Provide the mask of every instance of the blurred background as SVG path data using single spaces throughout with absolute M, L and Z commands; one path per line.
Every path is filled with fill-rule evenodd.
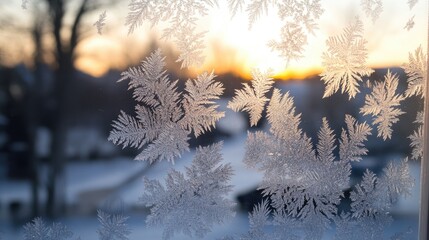
M 232 180 L 234 190 L 230 197 L 237 201 L 237 217 L 223 226 L 218 226 L 206 239 L 220 238 L 221 234 L 245 232 L 248 228 L 247 213 L 262 199 L 257 187 L 262 177 L 259 173 L 245 168 L 243 161 L 247 131 L 256 129 L 269 130 L 264 118 L 255 128 L 249 128 L 248 115 L 233 112 L 225 106 L 242 83 L 249 80 L 251 68 L 273 69 L 276 80 L 275 86 L 294 96 L 297 111 L 302 113 L 302 129 L 313 139 L 317 139 L 317 132 L 325 116 L 338 137 L 344 125 L 344 116 L 349 113 L 362 121 L 371 121 L 358 113 L 368 89 L 364 87 L 356 99 L 349 101 L 347 95 L 338 94 L 322 99 L 324 86 L 318 75 L 321 70 L 321 57 L 328 36 L 340 34 L 353 16 L 362 15 L 358 1 L 321 1 L 325 11 L 320 20 L 316 35 L 310 35 L 303 59 L 292 63 L 286 68 L 282 59 L 265 44 L 279 34 L 274 14 L 264 17 L 249 30 L 246 15 L 241 13 L 232 19 L 223 0 L 200 23 L 200 28 L 207 31 L 206 47 L 206 60 L 202 66 L 180 70 L 180 63 L 175 63 L 178 53 L 174 45 L 160 39 L 160 30 L 145 23 L 135 34 L 127 35 L 128 30 L 124 25 L 128 2 L 116 0 L 97 1 L 81 0 L 32 0 L 23 9 L 20 1 L 0 0 L 0 235 L 7 239 L 22 239 L 22 225 L 38 216 L 65 223 L 79 236 L 96 239 L 96 209 L 118 209 L 131 217 L 132 237 L 144 236 L 150 239 L 159 238 L 162 229 L 144 229 L 144 220 L 149 211 L 137 200 L 143 191 L 142 176 L 162 180 L 171 166 L 168 162 L 151 165 L 132 160 L 140 151 L 130 148 L 122 149 L 106 140 L 113 122 L 121 110 L 131 114 L 135 104 L 125 82 L 117 83 L 121 72 L 130 66 L 135 66 L 154 49 L 161 48 L 166 57 L 169 79 L 179 79 L 179 90 L 183 88 L 185 81 L 203 71 L 215 70 L 217 80 L 223 83 L 226 91 L 219 103 L 226 116 L 217 125 L 215 130 L 196 139 L 191 139 L 192 148 L 224 140 L 224 160 L 232 164 L 235 174 Z M 408 53 L 413 52 L 419 45 L 427 46 L 427 3 L 421 0 L 412 11 L 404 3 L 385 2 L 385 7 L 379 21 L 374 23 L 369 19 L 364 19 L 365 29 L 364 35 L 368 42 L 369 55 L 368 64 L 376 70 L 368 81 L 382 80 L 388 69 L 400 77 L 400 93 L 406 89 L 406 76 L 400 66 L 408 60 Z M 403 102 L 401 109 L 406 112 L 393 127 L 394 137 L 386 142 L 372 135 L 368 142 L 369 155 L 362 162 L 354 164 L 351 186 L 358 181 L 367 167 L 378 174 L 388 161 L 401 159 L 411 154 L 409 137 L 418 127 L 414 122 L 417 112 L 423 110 L 423 100 L 419 97 L 412 97 Z M 420 165 L 418 161 L 410 161 L 410 167 L 416 182 L 412 196 L 401 200 L 391 213 L 397 221 L 393 226 L 417 232 Z M 100 36 L 93 24 L 105 9 L 107 13 L 106 26 Z M 190 164 L 193 154 L 192 150 L 176 161 L 174 168 L 179 170 Z M 415 26 L 410 31 L 404 30 L 405 23 L 414 16 Z

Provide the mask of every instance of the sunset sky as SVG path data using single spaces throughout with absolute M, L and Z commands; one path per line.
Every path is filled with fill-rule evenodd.
M 248 22 L 246 13 L 239 13 L 232 19 L 225 0 L 219 0 L 219 6 L 214 8 L 209 15 L 200 21 L 199 29 L 208 31 L 206 42 L 206 61 L 202 67 L 190 70 L 194 73 L 214 69 L 218 73 L 231 72 L 248 78 L 251 68 L 273 69 L 275 74 L 280 77 L 296 77 L 301 78 L 321 70 L 321 57 L 325 47 L 325 41 L 330 36 L 341 34 L 344 27 L 358 15 L 364 24 L 364 37 L 368 41 L 367 46 L 369 53 L 368 64 L 373 67 L 398 66 L 408 60 L 408 53 L 413 51 L 421 44 L 425 49 L 427 45 L 427 1 L 420 0 L 410 11 L 406 0 L 383 0 L 384 7 L 379 19 L 374 24 L 370 19 L 366 19 L 358 0 L 321 0 L 324 11 L 319 21 L 319 28 L 314 35 L 307 35 L 308 44 L 305 48 L 304 57 L 299 60 L 292 61 L 286 69 L 285 60 L 280 57 L 267 46 L 268 41 L 277 37 L 281 26 L 275 10 L 270 11 L 269 16 L 263 16 L 254 24 L 252 29 L 248 30 Z M 127 29 L 124 25 L 128 1 L 124 1 L 113 9 L 107 8 L 106 32 L 101 36 L 97 34 L 94 26 L 94 34 L 82 41 L 78 48 L 78 57 L 75 65 L 80 69 L 96 76 L 103 75 L 109 68 L 117 68 L 122 69 L 131 64 L 136 64 L 143 56 L 154 39 L 159 38 L 161 30 L 157 28 L 151 29 L 147 23 L 128 36 Z M 405 23 L 414 16 L 415 26 L 410 31 L 404 30 Z M 20 9 L 19 1 L 6 1 L 6 4 L 16 4 L 18 14 L 25 14 L 25 10 Z M 96 21 L 99 13 L 88 15 L 86 22 L 91 23 Z M 170 49 L 175 49 L 169 43 L 159 39 L 158 42 Z M 100 9 L 100 13 L 105 9 Z M 0 1 L 5 4 L 4 0 Z

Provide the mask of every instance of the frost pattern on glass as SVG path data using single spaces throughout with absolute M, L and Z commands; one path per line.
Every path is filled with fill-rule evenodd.
M 312 145 L 311 139 L 306 136 L 299 127 L 301 114 L 296 114 L 292 98 L 287 92 L 284 96 L 278 89 L 274 89 L 272 96 L 267 109 L 267 117 L 270 124 L 270 134 L 259 131 L 248 134 L 244 161 L 250 168 L 255 168 L 264 173 L 264 178 L 260 186 L 265 196 L 269 196 L 273 207 L 283 215 L 298 219 L 303 226 L 311 224 L 312 229 L 304 229 L 307 235 L 318 236 L 327 228 L 337 212 L 337 207 L 343 194 L 343 190 L 347 188 L 350 176 L 351 168 L 350 161 L 361 161 L 361 156 L 367 153 L 364 143 L 370 134 L 371 128 L 365 123 L 357 123 L 355 119 L 347 114 L 346 118 L 347 130 L 343 129 L 340 144 L 340 159 L 336 160 L 333 154 L 335 147 L 335 137 L 333 132 L 330 128 L 327 119 L 323 119 L 322 127 L 318 135 L 319 140 L 315 150 Z
M 405 95 L 408 97 L 415 95 L 424 98 L 426 92 L 425 87 L 427 80 L 427 55 L 423 53 L 423 48 L 420 46 L 415 50 L 414 55 L 409 52 L 409 62 L 403 65 L 403 68 L 408 77 L 407 81 L 408 85 Z
M 417 4 L 418 0 L 408 0 L 408 4 L 410 9 L 411 9 Z
M 276 8 L 278 16 L 283 25 L 279 39 L 273 39 L 268 44 L 272 50 L 279 52 L 279 55 L 284 58 L 286 62 L 286 66 L 293 60 L 301 59 L 304 48 L 307 44 L 307 33 L 313 34 L 318 27 L 317 21 L 324 12 L 320 3 L 320 0 L 258 0 L 254 1 L 236 0 L 228 0 L 230 10 L 233 16 L 239 11 L 245 8 L 249 21 L 249 30 L 259 18 L 264 15 L 268 15 L 271 8 Z
M 408 31 L 409 31 L 413 28 L 415 24 L 414 19 L 415 16 L 414 16 L 410 18 L 407 22 L 404 28 L 405 29 Z
M 108 139 L 115 144 L 127 147 L 143 148 L 142 152 L 136 156 L 135 160 L 146 160 L 152 163 L 158 160 L 167 160 L 174 163 L 174 159 L 189 149 L 188 139 L 191 132 L 197 137 L 213 128 L 217 120 L 223 117 L 225 113 L 217 111 L 218 105 L 213 101 L 223 94 L 222 84 L 214 81 L 215 75 L 211 73 L 203 73 L 195 79 L 187 79 L 184 93 L 178 92 L 176 87 L 178 80 L 171 82 L 164 69 L 165 62 L 160 50 L 156 50 L 137 67 L 131 68 L 122 73 L 122 78 L 118 81 L 129 80 L 129 89 L 133 89 L 133 97 L 140 103 L 136 107 L 136 117 L 128 115 L 122 111 L 117 120 L 112 123 L 113 128 Z
M 101 35 L 102 33 L 103 27 L 104 29 L 107 14 L 106 9 L 104 12 L 100 14 L 98 20 L 92 25 L 96 27 L 97 31 L 97 33 Z
M 392 74 L 389 69 L 385 76 L 383 81 L 376 82 L 372 89 L 372 92 L 368 95 L 366 95 L 365 104 L 359 111 L 364 115 L 371 115 L 373 118 L 373 124 L 377 126 L 377 136 L 383 138 L 383 140 L 390 139 L 392 136 L 392 125 L 400 120 L 398 117 L 404 113 L 399 107 L 401 102 L 406 98 L 401 94 L 396 94 L 398 86 L 399 80 L 396 74 Z
M 235 111 L 245 111 L 249 113 L 250 117 L 250 122 L 251 126 L 256 126 L 261 117 L 267 101 L 270 100 L 265 96 L 270 90 L 274 82 L 270 76 L 270 72 L 262 73 L 257 70 L 252 70 L 252 76 L 253 80 L 251 85 L 247 83 L 243 83 L 243 89 L 239 89 L 235 91 L 235 95 L 232 100 L 228 103 L 228 107 Z
M 98 221 L 100 222 L 100 226 L 97 231 L 100 240 L 129 240 L 128 236 L 129 236 L 131 232 L 126 223 L 128 217 L 124 216 L 120 214 L 114 214 L 112 215 L 98 209 Z
M 24 227 L 24 240 L 64 240 L 69 239 L 74 235 L 67 227 L 60 223 L 54 223 L 50 226 L 45 223 L 41 218 L 35 218 L 32 222 L 28 223 Z
M 377 19 L 378 19 L 383 9 L 383 4 L 381 0 L 361 0 L 361 5 L 367 17 L 370 17 L 374 23 Z
M 322 64 L 324 69 L 320 75 L 322 81 L 326 84 L 324 97 L 328 97 L 341 89 L 342 94 L 348 92 L 349 99 L 354 98 L 359 91 L 359 82 L 362 82 L 362 77 L 371 75 L 374 71 L 370 68 L 366 66 L 367 55 L 366 42 L 362 35 L 363 31 L 363 24 L 357 17 L 349 26 L 345 28 L 343 34 L 329 38 L 326 42 L 328 49 L 322 54 Z
M 129 29 L 129 34 L 133 33 L 143 22 L 148 21 L 152 27 L 161 23 L 166 23 L 167 27 L 163 29 L 163 37 L 168 39 L 173 38 L 180 53 L 178 61 L 182 61 L 182 67 L 188 67 L 192 65 L 200 65 L 203 59 L 202 50 L 204 47 L 204 42 L 205 32 L 196 32 L 195 27 L 198 19 L 208 14 L 209 8 L 217 5 L 217 0 L 179 0 L 175 1 L 165 0 L 154 1 L 150 0 L 132 0 L 129 5 L 129 11 L 125 21 Z
M 219 224 L 234 215 L 232 209 L 235 205 L 234 202 L 226 198 L 232 187 L 229 183 L 232 175 L 232 167 L 228 164 L 220 164 L 222 160 L 221 149 L 223 143 L 219 143 L 206 147 L 201 147 L 197 148 L 195 156 L 190 167 L 186 167 L 186 174 L 173 169 L 169 172 L 165 180 L 165 186 L 157 180 L 151 180 L 145 179 L 145 190 L 143 195 L 140 199 L 144 205 L 151 208 L 151 212 L 146 221 L 149 226 L 161 226 L 164 228 L 163 235 L 163 239 L 170 239 L 177 233 L 183 233 L 191 238 L 196 237 L 201 238 L 211 231 L 213 224 Z
M 412 159 L 415 160 L 421 159 L 423 156 L 424 141 L 423 134 L 424 114 L 423 110 L 417 114 L 417 117 L 414 123 L 416 123 L 419 125 L 417 130 L 413 132 L 414 133 L 408 137 L 411 141 L 410 145 L 412 148 Z
M 335 239 L 369 239 L 371 240 L 384 239 L 384 230 L 391 225 L 393 219 L 389 213 L 393 205 L 398 199 L 400 195 L 407 196 L 411 194 L 411 190 L 414 185 L 414 179 L 411 178 L 406 158 L 404 160 L 398 163 L 390 162 L 387 167 L 383 170 L 383 175 L 378 178 L 375 174 L 368 170 L 364 173 L 363 178 L 360 184 L 356 185 L 350 197 L 352 201 L 351 206 L 352 214 L 346 213 L 342 213 L 334 220 L 337 227 Z M 405 236 L 407 233 L 397 233 L 390 238 L 395 240 L 395 237 Z

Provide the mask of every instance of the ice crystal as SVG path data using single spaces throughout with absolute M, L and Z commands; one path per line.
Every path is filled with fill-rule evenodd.
M 416 160 L 420 159 L 423 155 L 424 141 L 423 132 L 424 116 L 424 112 L 422 111 L 417 114 L 417 118 L 415 122 L 419 124 L 419 126 L 417 130 L 413 132 L 414 133 L 408 137 L 411 141 L 410 147 L 411 146 L 412 148 L 412 159 Z
M 307 37 L 300 26 L 296 24 L 291 23 L 282 27 L 281 32 L 280 41 L 273 40 L 269 42 L 269 46 L 274 50 L 280 52 L 278 53 L 286 59 L 286 65 L 288 65 L 290 60 L 297 60 L 302 57 L 302 52 L 304 51 L 304 47 L 307 43 Z
M 350 197 L 352 201 L 351 208 L 352 206 L 353 217 L 371 217 L 384 214 L 389 211 L 392 206 L 398 199 L 401 194 L 405 196 L 410 195 L 411 189 L 414 185 L 414 181 L 410 175 L 407 159 L 406 159 L 397 164 L 390 162 L 383 172 L 384 173 L 382 177 L 378 178 L 375 174 L 368 170 L 364 174 L 362 182 L 355 187 L 355 190 L 351 193 Z
M 102 32 L 103 28 L 104 28 L 106 19 L 107 13 L 105 10 L 103 13 L 99 15 L 99 19 L 93 24 L 97 29 L 98 34 L 100 34 L 101 36 Z
M 425 87 L 427 80 L 427 55 L 423 53 L 422 47 L 420 45 L 415 51 L 414 55 L 411 53 L 409 53 L 409 62 L 403 65 L 404 70 L 408 77 L 407 81 L 408 87 L 405 93 L 407 97 L 415 95 L 424 98 L 425 94 Z
M 324 11 L 320 3 L 320 0 L 283 0 L 285 1 L 280 1 L 279 6 L 279 15 L 282 20 L 289 23 L 293 23 L 297 24 L 301 26 L 309 32 L 313 34 L 318 27 L 317 21 L 323 13 Z
M 407 162 L 407 158 L 399 163 L 394 163 L 390 162 L 383 172 L 382 176 L 378 177 L 372 172 L 368 170 L 364 173 L 363 178 L 361 183 L 356 185 L 354 190 L 351 193 L 350 199 L 352 200 L 351 207 L 352 214 L 348 213 L 342 213 L 334 219 L 336 226 L 335 240 L 346 239 L 356 240 L 361 239 L 368 239 L 373 240 L 384 239 L 384 230 L 393 223 L 393 219 L 389 213 L 393 205 L 398 199 L 400 195 L 406 196 L 409 195 L 414 184 L 414 179 L 411 178 Z
M 373 124 L 377 125 L 378 137 L 382 137 L 384 140 L 392 138 L 392 125 L 400 120 L 398 117 L 405 113 L 399 109 L 400 103 L 406 98 L 400 94 L 396 94 L 399 80 L 395 73 L 393 76 L 389 69 L 382 82 L 377 82 L 373 88 L 371 93 L 365 97 L 365 105 L 359 111 L 364 115 L 371 115 L 373 118 Z
M 361 0 L 361 5 L 366 15 L 371 18 L 374 23 L 379 17 L 383 9 L 383 5 L 381 0 Z
M 228 103 L 228 107 L 235 111 L 240 111 L 242 110 L 248 112 L 250 115 L 250 122 L 251 126 L 255 126 L 258 122 L 261 117 L 267 101 L 269 100 L 265 95 L 271 89 L 274 82 L 272 78 L 270 78 L 270 72 L 262 73 L 257 70 L 252 70 L 252 85 L 247 83 L 243 83 L 243 89 L 236 90 L 235 95 L 232 100 Z
M 331 37 L 327 40 L 328 51 L 324 52 L 322 57 L 324 70 L 320 75 L 326 86 L 324 96 L 322 97 L 329 97 L 341 88 L 341 92 L 343 93 L 347 92 L 349 95 L 349 99 L 354 98 L 359 91 L 359 82 L 361 82 L 363 76 L 369 76 L 373 73 L 372 69 L 366 66 L 367 53 L 366 42 L 362 35 L 363 29 L 363 24 L 357 17 L 349 26 L 345 28 L 344 33 L 339 36 Z
M 249 28 L 263 15 L 269 14 L 269 9 L 276 8 L 278 12 L 278 16 L 282 22 L 283 26 L 281 30 L 280 39 L 270 40 L 269 45 L 273 50 L 278 51 L 280 56 L 286 60 L 286 65 L 288 65 L 291 60 L 297 60 L 302 57 L 302 53 L 307 42 L 307 33 L 315 34 L 313 33 L 318 27 L 317 21 L 323 12 L 320 2 L 320 0 L 265 0 L 249 1 L 249 2 L 242 0 L 228 0 L 232 15 L 234 15 L 246 5 L 245 11 L 247 12 L 249 20 Z
M 376 240 L 385 239 L 384 236 L 385 229 L 390 226 L 393 221 L 392 216 L 385 214 L 376 215 L 375 217 L 371 216 L 366 216 L 358 218 L 354 218 L 349 215 L 351 214 L 342 213 L 335 220 L 336 232 L 333 240 L 359 240 L 363 239 L 368 240 Z
M 268 224 L 269 220 L 268 220 L 270 213 L 268 201 L 264 201 L 255 206 L 252 213 L 249 213 L 249 218 L 250 228 L 248 233 L 244 235 L 240 238 L 241 240 L 250 239 L 248 240 L 255 239 L 269 239 L 267 235 L 264 232 L 264 227 Z
M 174 162 L 174 158 L 179 156 L 188 149 L 188 139 L 191 132 L 197 137 L 201 134 L 211 130 L 217 120 L 224 116 L 224 112 L 218 112 L 215 102 L 223 92 L 222 84 L 214 82 L 215 74 L 203 73 L 194 80 L 189 79 L 186 84 L 185 93 L 178 92 L 176 85 L 178 80 L 171 82 L 164 69 L 165 63 L 161 51 L 157 50 L 144 60 L 139 67 L 131 68 L 122 73 L 120 81 L 129 79 L 129 89 L 133 89 L 133 96 L 140 104 L 136 106 L 137 118 L 122 112 L 117 120 L 113 122 L 113 128 L 108 139 L 118 145 L 134 147 L 144 149 L 136 158 L 136 160 L 146 160 L 151 163 L 158 160 L 166 160 Z
M 235 204 L 225 196 L 233 189 L 229 184 L 232 174 L 232 167 L 228 164 L 220 164 L 222 160 L 221 150 L 222 144 L 218 143 L 207 147 L 197 148 L 196 153 L 191 166 L 186 168 L 186 175 L 173 169 L 168 174 L 165 180 L 165 187 L 157 180 L 151 180 L 145 179 L 145 191 L 140 200 L 147 206 L 151 208 L 151 212 L 146 221 L 150 226 L 157 225 L 164 226 L 163 239 L 171 239 L 175 233 L 183 233 L 191 238 L 196 237 L 201 238 L 211 231 L 212 225 L 221 223 L 225 220 L 233 216 L 232 208 Z
M 99 229 L 97 230 L 99 237 L 100 240 L 129 240 L 128 235 L 130 235 L 130 231 L 127 226 L 126 222 L 128 218 L 122 215 L 118 214 L 111 215 L 100 210 L 98 210 L 98 219 L 101 225 Z
M 408 4 L 410 9 L 411 9 L 417 4 L 418 0 L 408 0 Z
M 176 1 L 162 0 L 158 1 L 144 0 L 132 0 L 129 6 L 129 11 L 126 20 L 126 24 L 129 28 L 129 34 L 135 31 L 136 28 L 143 24 L 144 21 L 148 21 L 153 26 L 157 25 L 162 22 L 169 24 L 163 31 L 164 38 L 173 38 L 180 52 L 180 56 L 178 60 L 182 62 L 182 67 L 188 67 L 192 65 L 199 65 L 202 61 L 203 57 L 201 51 L 204 47 L 203 40 L 205 33 L 196 33 L 195 28 L 198 19 L 208 14 L 209 7 L 217 5 L 217 0 L 182 0 Z
M 263 15 L 268 13 L 268 9 L 270 4 L 276 3 L 276 0 L 256 0 L 250 2 L 246 10 L 248 14 L 249 18 L 249 28 L 251 28 L 254 22 Z M 230 2 L 236 1 L 234 0 L 230 0 Z
M 233 17 L 235 16 L 237 12 L 242 10 L 245 4 L 245 0 L 228 0 L 228 6 L 232 16 Z
M 414 20 L 414 16 L 410 18 L 407 22 L 404 28 L 405 29 L 408 31 L 412 29 L 413 28 L 415 24 Z
M 265 195 L 269 196 L 275 209 L 283 209 L 287 215 L 299 218 L 302 223 L 311 224 L 318 232 L 314 232 L 307 230 L 307 234 L 316 235 L 321 232 L 329 225 L 329 221 L 336 215 L 337 208 L 344 189 L 348 187 L 351 168 L 350 161 L 357 161 L 367 152 L 363 144 L 370 132 L 369 126 L 365 123 L 359 124 L 350 116 L 345 117 L 348 129 L 343 131 L 340 148 L 340 160 L 336 160 L 332 152 L 335 148 L 333 131 L 329 128 L 328 121 L 324 119 L 319 135 L 319 141 L 315 153 L 310 139 L 302 131 L 299 127 L 300 121 L 300 115 L 295 113 L 295 109 L 293 105 L 293 100 L 288 93 L 282 95 L 278 89 L 274 89 L 267 111 L 271 134 L 261 132 L 249 133 L 244 162 L 250 167 L 256 168 L 264 173 L 264 178 L 260 187 Z
M 70 239 L 74 234 L 65 226 L 60 223 L 53 223 L 52 226 L 47 225 L 41 218 L 35 218 L 32 222 L 28 223 L 24 226 L 24 240 L 61 240 Z

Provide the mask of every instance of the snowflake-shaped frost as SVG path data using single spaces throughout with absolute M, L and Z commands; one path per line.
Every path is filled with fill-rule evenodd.
M 107 14 L 105 10 L 103 13 L 99 15 L 99 19 L 93 24 L 97 29 L 98 34 L 100 34 L 101 36 L 102 32 L 103 28 L 104 28 Z
M 269 73 L 262 73 L 257 70 L 252 70 L 252 86 L 247 83 L 243 83 L 243 89 L 236 90 L 235 95 L 232 100 L 228 103 L 228 107 L 235 111 L 239 111 L 244 110 L 250 114 L 250 122 L 251 126 L 255 126 L 258 122 L 261 117 L 267 101 L 269 100 L 265 95 L 271 89 L 274 82 Z
M 99 237 L 100 240 L 129 240 L 128 236 L 130 235 L 130 231 L 128 227 L 127 226 L 126 221 L 129 218 L 119 214 L 111 215 L 100 210 L 98 210 L 98 219 L 101 225 L 99 229 L 97 230 Z
M 365 13 L 369 18 L 370 16 L 373 22 L 375 22 L 377 20 L 383 9 L 383 5 L 381 0 L 361 0 L 361 5 Z
M 410 18 L 407 22 L 404 28 L 405 29 L 408 31 L 412 29 L 413 28 L 415 24 L 414 20 L 414 16 Z
M 410 10 L 417 4 L 418 0 L 408 0 L 408 3 Z
M 413 134 L 408 137 L 411 141 L 410 147 L 411 146 L 412 148 L 412 159 L 416 160 L 421 158 L 422 156 L 423 158 L 424 138 L 423 132 L 424 116 L 424 112 L 422 111 L 417 114 L 417 118 L 415 122 L 419 124 L 418 128 Z
M 388 165 L 384 170 L 382 177 L 378 178 L 375 174 L 368 170 L 364 174 L 362 182 L 356 186 L 354 191 L 352 191 L 350 197 L 352 201 L 351 208 L 352 206 L 353 217 L 367 217 L 385 214 L 389 211 L 392 206 L 398 199 L 400 195 L 408 196 L 411 192 L 411 190 L 414 185 L 414 180 L 410 175 L 407 158 L 398 164 L 391 162 Z
M 286 65 L 288 65 L 291 60 L 296 60 L 302 57 L 302 54 L 304 47 L 307 43 L 307 33 L 315 34 L 313 33 L 318 27 L 317 21 L 323 12 L 320 2 L 320 0 L 257 0 L 253 1 L 237 0 L 228 0 L 228 2 L 233 16 L 246 5 L 245 11 L 247 12 L 249 20 L 249 28 L 263 15 L 269 14 L 269 10 L 274 7 L 278 10 L 277 15 L 283 23 L 283 26 L 281 30 L 280 39 L 271 40 L 268 44 L 273 50 L 278 51 L 280 56 L 286 60 Z
M 143 24 L 144 21 L 148 21 L 153 26 L 157 25 L 162 22 L 169 24 L 163 31 L 163 37 L 167 38 L 173 38 L 178 47 L 180 54 L 178 61 L 182 61 L 182 67 L 188 67 L 192 65 L 200 65 L 204 57 L 202 56 L 201 49 L 204 48 L 203 39 L 206 33 L 196 33 L 195 28 L 198 19 L 208 14 L 209 8 L 217 5 L 217 0 L 179 0 L 175 1 L 165 0 L 154 1 L 148 0 L 132 0 L 129 6 L 129 11 L 126 20 L 126 24 L 129 28 L 129 34 L 135 31 L 136 28 Z
M 277 51 L 280 55 L 286 59 L 286 65 L 288 65 L 291 60 L 297 60 L 302 57 L 302 53 L 304 49 L 304 47 L 307 43 L 307 37 L 300 26 L 296 24 L 291 23 L 282 27 L 281 31 L 280 42 L 273 40 L 268 44 L 272 49 Z
M 140 200 L 147 206 L 151 208 L 151 212 L 146 221 L 150 226 L 159 225 L 164 226 L 163 239 L 170 239 L 176 233 L 183 233 L 191 238 L 196 237 L 201 238 L 211 231 L 212 225 L 221 223 L 225 220 L 233 216 L 232 208 L 234 205 L 233 201 L 226 198 L 227 194 L 233 189 L 229 184 L 232 174 L 232 167 L 228 164 L 219 164 L 222 160 L 221 150 L 222 144 L 218 143 L 207 147 L 197 148 L 196 154 L 194 158 L 191 166 L 186 168 L 186 175 L 173 169 L 172 169 L 165 180 L 165 188 L 159 181 L 145 179 L 145 191 Z
M 174 158 L 181 155 L 184 151 L 188 150 L 188 139 L 191 132 L 197 137 L 201 134 L 211 130 L 219 119 L 225 114 L 217 111 L 218 106 L 214 102 L 223 92 L 222 84 L 214 82 L 215 74 L 203 73 L 194 80 L 188 80 L 186 84 L 185 93 L 178 92 L 176 88 L 177 80 L 171 83 L 164 69 L 165 63 L 161 53 L 158 49 L 142 62 L 141 66 L 129 69 L 122 73 L 122 77 L 119 81 L 129 79 L 129 89 L 134 89 L 133 96 L 141 105 L 136 105 L 136 118 L 121 111 L 118 120 L 113 122 L 113 128 L 108 139 L 118 145 L 128 146 L 144 149 L 135 160 L 146 160 L 151 163 L 155 161 L 164 159 L 174 162 Z
M 327 42 L 328 50 L 322 55 L 324 70 L 320 75 L 326 86 L 324 96 L 322 97 L 329 97 L 340 89 L 342 93 L 347 92 L 349 95 L 349 99 L 354 98 L 359 91 L 359 82 L 361 82 L 363 76 L 369 76 L 373 73 L 372 69 L 366 66 L 367 53 L 366 44 L 366 40 L 362 38 L 363 24 L 357 17 L 354 22 L 347 27 L 342 35 L 328 38 Z
M 398 117 L 405 113 L 399 109 L 400 103 L 406 98 L 400 94 L 396 94 L 399 80 L 397 76 L 391 74 L 389 69 L 383 82 L 377 82 L 373 88 L 371 94 L 367 95 L 365 99 L 365 105 L 359 111 L 364 115 L 372 115 L 374 120 L 373 124 L 377 125 L 378 137 L 382 137 L 384 140 L 392 138 L 392 125 L 400 120 Z
M 407 81 L 408 87 L 405 93 L 407 97 L 415 95 L 424 98 L 425 94 L 425 88 L 427 81 L 427 55 L 423 53 L 422 47 L 420 45 L 415 51 L 414 55 L 411 53 L 409 53 L 409 62 L 403 65 L 404 70 L 408 77 Z
M 288 93 L 282 95 L 278 89 L 274 89 L 267 111 L 268 120 L 271 126 L 270 130 L 271 134 L 261 132 L 249 133 L 244 162 L 250 167 L 256 168 L 264 174 L 264 179 L 260 187 L 265 195 L 270 196 L 274 208 L 284 210 L 285 214 L 300 219 L 301 223 L 310 224 L 316 228 L 317 232 L 311 231 L 306 234 L 317 235 L 329 225 L 329 221 L 336 215 L 337 208 L 344 189 L 348 187 L 349 177 L 351 168 L 350 161 L 358 161 L 361 155 L 365 155 L 367 150 L 364 148 L 363 144 L 371 130 L 367 124 L 357 124 L 355 119 L 350 116 L 346 118 L 348 129 L 343 131 L 340 149 L 341 160 L 336 160 L 333 154 L 335 148 L 333 131 L 329 128 L 328 121 L 324 119 L 319 135 L 319 141 L 315 153 L 310 139 L 302 131 L 299 127 L 300 121 L 300 115 L 295 113 L 295 109 L 293 105 L 293 100 Z
M 63 240 L 70 239 L 74 234 L 65 226 L 60 223 L 53 223 L 52 226 L 48 226 L 41 218 L 35 218 L 32 222 L 28 223 L 24 226 L 24 240 Z

